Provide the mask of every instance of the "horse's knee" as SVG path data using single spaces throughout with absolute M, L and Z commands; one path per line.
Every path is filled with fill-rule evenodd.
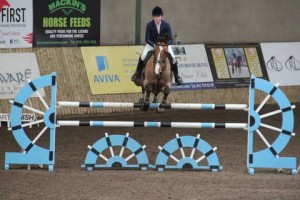
M 164 89 L 164 94 L 169 94 L 171 92 L 171 88 L 167 85 Z
M 152 90 L 152 86 L 149 82 L 148 84 L 146 84 L 145 88 L 146 92 L 151 92 Z

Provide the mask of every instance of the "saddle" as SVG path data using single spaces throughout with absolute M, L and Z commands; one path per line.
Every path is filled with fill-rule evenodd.
M 151 57 L 154 53 L 154 51 L 152 50 L 148 52 L 143 62 L 143 66 L 145 69 L 146 64 Z

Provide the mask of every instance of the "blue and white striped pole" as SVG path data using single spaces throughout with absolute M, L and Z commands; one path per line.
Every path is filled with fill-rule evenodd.
M 168 103 L 164 104 L 156 103 L 150 103 L 150 108 L 153 109 L 159 108 L 170 109 L 176 109 L 193 110 L 191 109 L 198 110 L 247 110 L 248 106 L 247 104 L 208 104 L 186 103 Z M 102 108 L 140 108 L 143 106 L 141 103 L 119 102 L 74 102 L 60 101 L 56 104 L 60 107 L 81 107 Z
M 57 123 L 58 126 L 81 126 L 102 127 L 147 127 L 156 128 L 160 127 L 175 128 L 205 128 L 212 129 L 216 128 L 233 129 L 247 129 L 248 124 L 246 123 L 212 123 L 190 122 L 161 122 L 147 121 L 143 122 L 125 121 L 74 121 L 58 120 Z

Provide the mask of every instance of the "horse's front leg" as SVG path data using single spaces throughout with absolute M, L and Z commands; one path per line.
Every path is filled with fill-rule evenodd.
M 163 91 L 164 95 L 161 103 L 164 104 L 167 102 L 168 95 L 169 95 L 171 90 L 169 86 L 167 85 L 164 89 L 164 93 Z
M 166 85 L 163 90 L 163 93 L 164 95 L 161 103 L 157 110 L 159 112 L 165 111 L 164 110 L 164 108 L 167 101 L 168 96 L 170 93 L 171 89 L 169 85 Z
M 149 110 L 150 104 L 150 95 L 152 91 L 152 85 L 149 83 L 148 82 L 145 86 L 146 95 L 142 108 L 142 110 L 146 111 Z
M 145 90 L 143 86 L 142 87 L 142 94 L 139 100 L 139 104 L 143 104 L 144 102 Z
M 158 94 L 156 93 L 153 99 L 153 103 L 158 103 Z

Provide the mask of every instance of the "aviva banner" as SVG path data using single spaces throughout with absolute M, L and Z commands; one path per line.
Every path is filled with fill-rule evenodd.
M 142 52 L 144 46 L 126 46 L 110 47 L 106 46 L 104 47 L 82 47 L 81 50 L 85 65 L 92 94 L 102 94 L 125 93 L 134 93 L 141 92 L 141 88 L 136 86 L 131 80 L 131 77 L 135 70 L 137 65 L 139 56 L 136 52 Z

